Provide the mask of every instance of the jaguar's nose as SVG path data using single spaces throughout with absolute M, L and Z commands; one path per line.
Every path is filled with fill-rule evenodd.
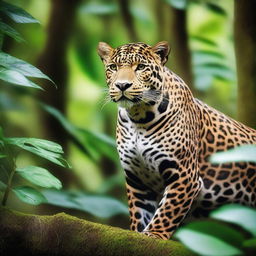
M 119 83 L 115 83 L 115 85 L 120 91 L 124 91 L 131 87 L 132 85 L 132 83 L 122 82 L 117 82 Z

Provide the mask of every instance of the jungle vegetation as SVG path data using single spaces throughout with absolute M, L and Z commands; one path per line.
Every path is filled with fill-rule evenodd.
M 60 218 L 60 232 L 64 234 L 67 219 L 76 226 L 81 225 L 96 232 L 97 236 L 106 237 L 108 231 L 116 245 L 112 247 L 103 242 L 98 244 L 104 247 L 97 255 L 145 255 L 154 255 L 162 249 L 163 255 L 191 255 L 180 243 L 155 241 L 133 234 L 132 241 L 141 240 L 142 246 L 128 251 L 123 249 L 132 246 L 128 239 L 130 235 L 117 230 L 109 230 L 104 226 L 91 226 L 65 215 L 53 215 L 64 211 L 73 216 L 99 223 L 128 229 L 129 223 L 123 174 L 119 164 L 115 143 L 116 104 L 106 102 L 106 89 L 103 66 L 97 54 L 96 48 L 99 41 L 105 41 L 114 47 L 129 42 L 142 41 L 152 45 L 161 40 L 167 40 L 171 47 L 170 59 L 167 65 L 187 82 L 196 97 L 228 115 L 256 129 L 256 29 L 256 0 L 229 0 L 225 1 L 197 0 L 64 0 L 37 1 L 33 0 L 0 1 L 0 197 L 2 204 L 0 215 L 0 230 L 3 235 L 0 239 L 0 248 L 5 253 L 18 248 L 26 250 L 29 243 L 32 247 L 24 255 L 40 253 L 47 255 L 47 241 L 33 239 L 37 235 L 26 237 L 15 249 L 12 244 L 17 242 L 14 235 L 19 231 L 22 236 L 25 226 L 32 225 L 29 231 L 38 232 L 31 223 L 30 213 L 43 225 L 44 230 L 56 230 L 54 225 Z M 256 214 L 254 210 L 234 205 L 222 208 L 212 213 L 212 220 L 192 223 L 179 229 L 175 237 L 192 250 L 202 255 L 254 255 L 256 246 L 255 220 Z M 237 160 L 256 161 L 255 146 L 238 149 L 225 155 L 219 155 L 212 161 L 229 161 Z M 50 247 L 54 253 L 62 255 L 73 255 L 72 243 L 82 247 L 85 241 L 77 238 L 65 247 L 65 251 L 58 251 L 56 246 Z M 150 244 L 153 248 L 150 253 L 141 251 Z M 81 229 L 73 229 L 74 234 L 79 236 Z M 95 237 L 89 236 L 88 241 L 94 241 Z M 49 219 L 37 215 L 50 215 Z M 118 241 L 119 232 L 123 240 Z

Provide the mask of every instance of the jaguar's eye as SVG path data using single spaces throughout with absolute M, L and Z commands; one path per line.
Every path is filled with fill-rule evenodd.
M 118 70 L 117 69 L 117 65 L 116 64 L 113 64 L 109 65 L 109 68 L 114 71 Z
M 145 64 L 138 64 L 136 70 L 142 70 L 147 66 Z

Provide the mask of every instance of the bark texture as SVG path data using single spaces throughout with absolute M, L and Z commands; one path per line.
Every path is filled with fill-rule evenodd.
M 58 88 L 56 89 L 53 85 L 48 82 L 46 82 L 47 93 L 43 92 L 40 96 L 41 100 L 45 103 L 56 108 L 58 110 L 64 114 L 66 113 L 68 78 L 69 71 L 66 57 L 67 57 L 68 44 L 72 34 L 73 26 L 75 22 L 75 16 L 78 5 L 82 0 L 51 0 L 51 5 L 49 21 L 47 28 L 47 37 L 44 49 L 41 54 L 38 60 L 38 67 L 54 81 Z M 42 126 L 44 126 L 45 138 L 59 143 L 63 147 L 65 152 L 67 152 L 67 148 L 68 136 L 63 126 L 56 118 L 42 110 L 40 114 L 41 122 Z M 65 187 L 74 181 L 74 175 L 70 172 L 63 171 L 63 168 L 47 163 L 47 167 L 51 170 L 55 176 L 62 177 L 62 181 Z M 77 141 L 74 142 L 85 151 L 87 150 Z
M 127 30 L 128 35 L 131 41 L 134 42 L 138 41 L 138 37 L 136 31 L 134 23 L 134 20 L 132 14 L 131 14 L 129 5 L 130 1 L 128 0 L 118 0 L 120 10 L 121 14 L 121 16 L 123 20 L 125 27 Z
M 237 0 L 233 2 L 235 6 L 234 11 L 234 25 L 235 45 L 236 61 L 237 65 L 238 87 L 238 120 L 252 127 L 256 128 L 256 60 L 256 17 L 255 13 L 256 7 L 256 0 L 249 0 L 237 1 Z
M 192 70 L 192 66 L 191 53 L 189 47 L 188 35 L 187 30 L 187 10 L 181 10 L 171 7 L 170 8 L 170 16 L 171 20 L 170 24 L 171 34 L 170 42 L 171 50 L 170 57 L 171 55 L 171 62 L 172 70 L 180 76 L 188 85 L 193 92 L 195 92 L 194 85 L 193 75 Z
M 77 256 L 81 255 L 96 256 L 129 256 L 133 255 L 140 256 L 166 256 L 170 255 L 175 256 L 193 255 L 179 243 L 174 241 L 166 241 L 154 239 L 141 234 L 108 226 L 90 222 L 67 215 L 63 213 L 51 216 L 43 216 L 23 214 L 4 208 L 0 208 L 0 255 L 17 255 L 21 256 L 38 255 L 64 255 Z
M 39 58 L 38 63 L 39 68 L 55 82 L 58 88 L 57 90 L 51 85 L 47 86 L 47 93 L 42 93 L 41 98 L 44 102 L 56 108 L 63 113 L 66 113 L 67 91 L 68 75 L 67 52 L 69 40 L 72 34 L 72 30 L 75 20 L 76 9 L 81 0 L 51 0 L 51 7 L 49 21 L 47 29 L 47 37 L 44 50 L 42 52 Z M 66 134 L 60 123 L 53 117 L 44 112 L 41 114 L 43 123 L 45 125 L 48 139 L 58 141 L 65 149 L 66 141 Z

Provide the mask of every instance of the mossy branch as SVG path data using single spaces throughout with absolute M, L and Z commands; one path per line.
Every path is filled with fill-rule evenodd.
M 191 255 L 191 253 L 179 243 L 174 241 L 166 241 L 150 238 L 141 234 L 105 225 L 94 223 L 84 220 L 62 213 L 51 216 L 46 216 L 32 215 L 20 213 L 4 208 L 0 208 L 0 255 L 38 255 L 80 255 L 97 256 L 101 255 L 108 256 L 129 256 L 133 255 L 140 256 L 155 256 L 159 255 L 168 256 L 166 255 L 178 256 Z

